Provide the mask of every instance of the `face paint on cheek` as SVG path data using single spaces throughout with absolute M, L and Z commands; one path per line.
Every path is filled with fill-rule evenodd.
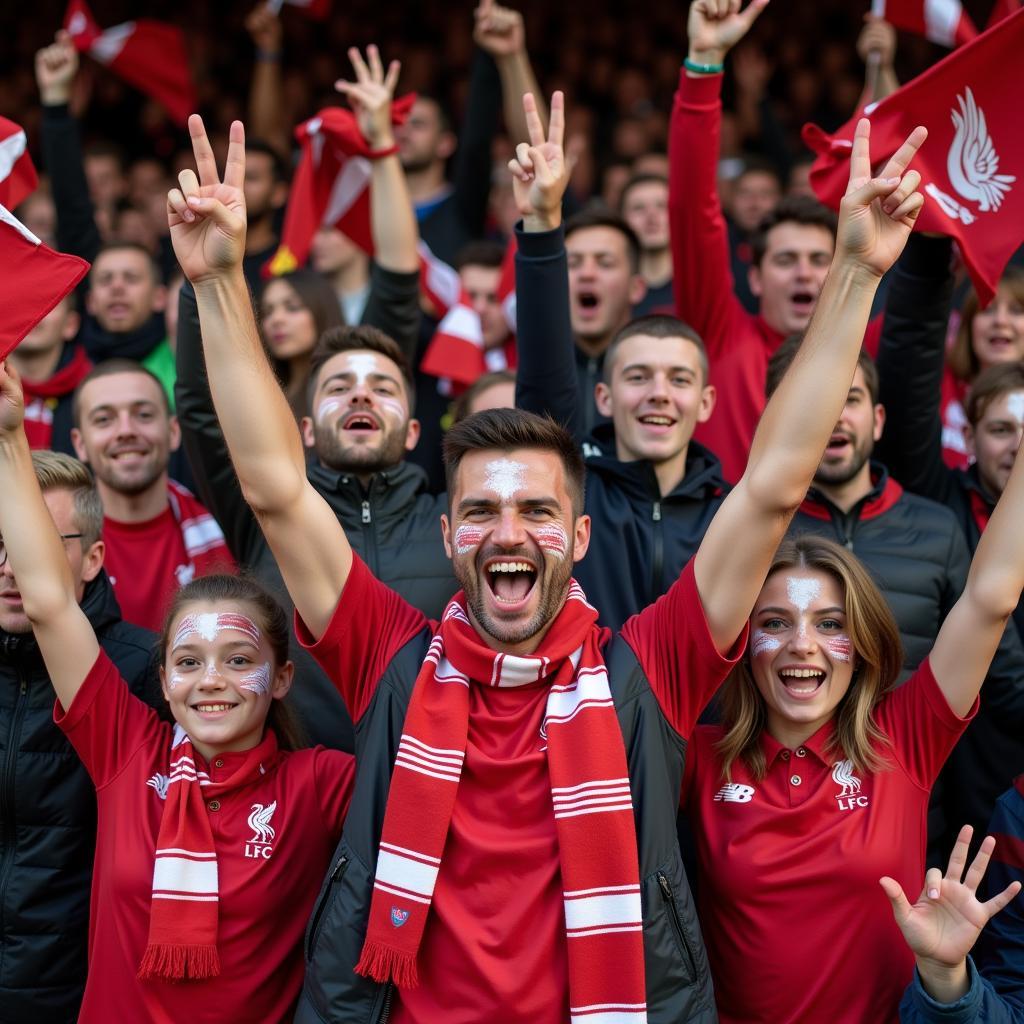
M 483 532 L 480 528 L 473 526 L 464 526 L 457 527 L 455 535 L 455 545 L 457 554 L 464 555 L 478 547 L 482 540 Z
M 317 422 L 323 424 L 328 423 L 338 415 L 341 409 L 342 405 L 340 400 L 333 398 L 328 398 L 321 402 L 317 410 L 316 417 Z
M 258 695 L 263 695 L 269 693 L 271 689 L 271 665 L 267 662 L 260 666 L 255 670 L 241 677 L 239 681 L 239 687 L 250 691 Z
M 1008 412 L 1012 416 L 1019 426 L 1024 425 L 1024 392 L 1013 392 L 1007 398 L 1006 404 Z
M 167 678 L 168 690 L 173 692 L 183 681 L 182 677 L 176 672 L 172 672 Z
M 838 635 L 829 638 L 824 641 L 823 645 L 833 660 L 840 662 L 850 662 L 852 651 L 852 644 L 849 637 L 842 635 Z
M 544 550 L 553 554 L 560 559 L 565 558 L 569 544 L 568 537 L 565 530 L 559 524 L 549 524 L 539 527 L 533 532 L 539 546 Z
M 527 468 L 524 464 L 508 459 L 498 459 L 487 463 L 485 467 L 486 471 L 485 487 L 493 491 L 504 501 L 510 501 L 514 495 L 525 487 L 525 475 Z
M 751 654 L 755 657 L 765 653 L 773 653 L 779 650 L 783 643 L 776 637 L 761 630 L 754 630 L 751 640 Z

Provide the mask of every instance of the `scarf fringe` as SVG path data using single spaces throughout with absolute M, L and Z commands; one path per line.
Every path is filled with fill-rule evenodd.
M 157 980 L 176 981 L 199 980 L 220 976 L 219 954 L 216 945 L 149 944 L 145 952 L 137 973 L 138 980 Z
M 366 941 L 364 945 L 354 972 L 383 984 L 391 981 L 400 988 L 407 989 L 417 987 L 419 982 L 415 955 L 395 949 L 375 941 Z

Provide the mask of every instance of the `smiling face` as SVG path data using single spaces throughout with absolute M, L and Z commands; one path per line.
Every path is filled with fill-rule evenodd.
M 146 324 L 152 314 L 163 309 L 166 301 L 165 291 L 156 279 L 152 260 L 141 250 L 127 247 L 103 250 L 95 259 L 89 277 L 87 308 L 105 331 L 117 333 L 134 331 Z
M 162 476 L 166 471 L 170 452 L 178 447 L 180 436 L 176 419 L 168 414 L 167 403 L 159 383 L 145 373 L 127 371 L 100 376 L 86 382 L 78 395 L 79 427 L 72 431 L 72 438 L 78 457 L 89 464 L 101 485 L 121 494 L 138 495 L 155 486 L 163 486 Z
M 277 667 L 271 645 L 261 631 L 253 609 L 230 602 L 198 601 L 185 605 L 171 624 L 170 639 L 161 673 L 163 692 L 175 720 L 189 735 L 196 750 L 207 759 L 217 753 L 249 749 L 261 742 L 271 701 L 285 696 L 291 684 L 291 664 Z
M 760 311 L 765 321 L 774 329 L 784 335 L 796 333 L 807 327 L 829 268 L 834 248 L 834 240 L 829 230 L 822 226 L 783 221 L 768 231 L 765 254 L 759 266 L 749 269 L 749 282 L 752 293 L 760 299 Z
M 261 301 L 262 331 L 268 347 L 274 358 L 285 361 L 310 354 L 317 339 L 317 331 L 314 316 L 293 287 L 284 280 L 277 279 L 268 283 L 264 289 Z
M 997 289 L 995 297 L 988 307 L 976 313 L 971 324 L 971 340 L 974 353 L 982 370 L 993 365 L 1024 359 L 1024 307 L 1013 289 L 1004 286 Z
M 393 360 L 379 352 L 357 349 L 338 353 L 325 362 L 319 371 L 312 403 L 312 417 L 304 419 L 303 428 L 306 446 L 314 446 L 321 462 L 332 469 L 368 475 L 398 465 L 406 450 L 412 450 L 419 436 L 419 423 L 410 418 L 408 393 L 400 370 Z
M 964 428 L 969 451 L 976 459 L 979 476 L 986 489 L 992 497 L 998 498 L 1005 488 L 1024 434 L 1024 391 L 1014 390 L 1003 394 L 991 401 L 976 426 Z
M 471 450 L 460 461 L 451 498 L 451 518 L 441 517 L 446 550 L 453 563 L 454 573 L 465 592 L 470 619 L 489 647 L 509 653 L 533 652 L 565 601 L 574 562 L 584 557 L 589 540 L 589 516 L 574 517 L 563 464 L 555 452 L 519 449 L 510 452 Z
M 682 468 L 688 446 L 697 423 L 708 420 L 714 405 L 713 389 L 706 386 L 699 351 L 692 341 L 684 337 L 662 338 L 639 334 L 627 338 L 617 345 L 612 356 L 613 365 L 605 370 L 610 382 L 598 384 L 596 391 L 596 405 L 602 415 L 610 416 L 614 422 L 617 457 L 623 461 L 648 460 L 659 464 L 678 459 Z
M 847 627 L 843 587 L 830 573 L 804 568 L 783 568 L 768 577 L 751 616 L 750 660 L 753 678 L 765 705 L 768 733 L 790 748 L 802 744 L 832 717 L 851 686 L 855 657 Z

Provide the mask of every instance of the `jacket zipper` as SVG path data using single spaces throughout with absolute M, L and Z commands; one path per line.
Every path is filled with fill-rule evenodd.
M 6 904 L 6 891 L 14 858 L 14 843 L 16 835 L 14 808 L 13 786 L 22 722 L 27 704 L 28 685 L 25 677 L 20 677 L 18 697 L 8 732 L 6 755 L 0 780 L 0 935 L 5 932 L 4 908 Z
M 677 937 L 681 944 L 681 948 L 689 963 L 691 977 L 696 977 L 696 968 L 692 950 L 688 941 L 680 919 L 671 884 L 663 872 L 658 872 L 657 877 L 660 888 L 667 907 L 669 917 Z
M 324 915 L 334 886 L 343 876 L 349 860 L 345 855 L 341 855 L 332 870 L 322 896 L 317 906 L 310 925 L 309 938 L 306 956 L 307 961 L 312 959 Z
M 388 1024 L 391 1008 L 394 986 L 392 982 L 388 982 L 385 987 L 381 1013 L 378 1019 L 378 1024 Z
M 664 546 L 661 500 L 654 502 L 652 506 L 653 540 L 654 549 L 652 563 L 651 590 L 648 603 L 654 603 L 663 593 L 661 584 L 663 572 L 664 552 Z

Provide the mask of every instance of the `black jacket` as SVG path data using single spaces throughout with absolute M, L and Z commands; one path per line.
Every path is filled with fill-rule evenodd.
M 563 229 L 529 234 L 517 228 L 517 340 L 519 356 L 516 395 L 517 407 L 541 414 L 550 413 L 581 440 L 587 468 L 585 510 L 592 518 L 590 551 L 575 571 L 591 603 L 598 609 L 601 623 L 615 629 L 666 592 L 696 551 L 727 490 L 718 460 L 709 450 L 691 440 L 683 479 L 671 493 L 662 497 L 652 464 L 644 461 L 623 462 L 615 457 L 614 427 L 607 422 L 598 425 L 588 437 L 588 410 L 594 407 L 593 384 L 600 377 L 602 360 L 588 360 L 573 343 L 569 315 L 566 253 Z
M 634 653 L 624 641 L 616 637 L 604 651 L 612 694 L 623 735 L 633 797 L 639 865 L 647 991 L 647 1018 L 650 1024 L 712 1024 L 717 1020 L 707 959 L 676 836 L 676 815 L 687 743 L 668 724 Z M 357 775 L 352 803 L 341 840 L 307 928 L 305 950 L 308 969 L 294 1024 L 376 1024 L 387 1020 L 393 993 L 391 985 L 380 985 L 353 972 L 365 937 L 379 844 L 393 766 L 412 689 L 431 638 L 427 629 L 404 645 L 390 662 L 356 728 Z
M 69 1024 L 76 1020 L 85 982 L 91 876 L 95 842 L 96 812 L 94 786 L 70 744 L 53 722 L 54 692 L 33 635 L 0 633 L 0 1020 L 5 1024 Z M 103 572 L 86 587 L 82 605 L 103 649 L 119 669 L 133 692 L 154 706 L 161 704 L 154 666 L 155 635 L 149 631 L 122 621 L 109 579 Z
M 585 510 L 592 520 L 590 548 L 574 572 L 591 602 L 599 611 L 600 623 L 617 631 L 629 617 L 651 604 L 667 591 L 699 546 L 728 489 L 717 458 L 697 442 L 690 442 L 684 478 L 671 493 L 662 497 L 653 466 L 647 461 L 623 462 L 614 456 L 614 431 L 610 424 L 598 428 L 582 446 L 587 469 Z
M 354 476 L 330 470 L 315 461 L 308 464 L 308 479 L 336 513 L 353 548 L 377 576 L 430 618 L 439 619 L 446 603 L 458 588 L 441 540 L 440 515 L 447 512 L 446 498 L 428 493 L 424 471 L 405 462 L 375 476 L 366 490 Z M 243 498 L 214 409 L 206 377 L 194 290 L 186 282 L 179 299 L 177 404 L 182 433 L 201 499 L 220 524 L 229 548 L 239 565 L 248 569 L 275 594 L 287 611 L 293 607 L 275 561 L 256 520 Z M 353 748 L 352 724 L 333 683 L 292 637 L 290 656 L 296 665 L 296 679 L 288 701 L 297 712 L 308 740 L 351 752 Z M 376 302 L 372 295 L 367 310 Z
M 846 515 L 813 488 L 795 518 L 790 533 L 815 532 L 847 545 L 868 568 L 893 611 L 904 644 L 904 680 L 927 656 L 944 619 L 962 592 L 970 564 L 967 546 L 953 512 L 938 503 L 904 492 L 880 464 L 872 463 L 874 489 Z M 935 787 L 929 824 L 933 850 L 946 856 L 961 825 L 970 822 L 981 836 L 997 799 L 1013 776 L 1024 770 L 1024 745 L 1019 740 L 1024 723 L 1024 651 L 1013 627 L 1006 629 L 981 691 L 981 711 L 956 745 Z

